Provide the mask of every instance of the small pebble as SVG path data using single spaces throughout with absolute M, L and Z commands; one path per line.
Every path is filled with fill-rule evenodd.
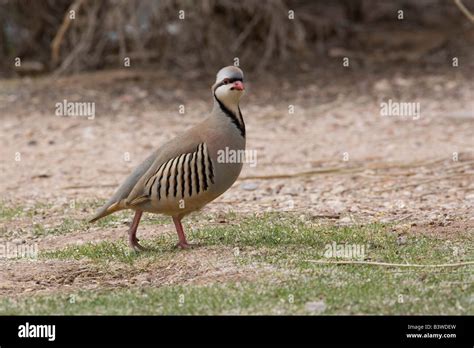
M 241 186 L 241 187 L 243 190 L 252 191 L 258 188 L 258 184 L 250 182 L 246 183 L 243 183 Z
M 338 221 L 343 224 L 347 224 L 352 222 L 352 219 L 348 216 L 344 216 L 346 217 L 343 217 Z

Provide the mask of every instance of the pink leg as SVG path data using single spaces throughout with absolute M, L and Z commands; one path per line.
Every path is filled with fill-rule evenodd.
M 138 242 L 139 240 L 136 236 L 137 228 L 143 212 L 136 210 L 134 218 L 132 224 L 130 227 L 129 234 L 129 245 L 133 250 L 138 251 L 142 251 L 146 250 L 145 248 L 141 246 Z
M 184 249 L 190 248 L 192 245 L 187 242 L 186 237 L 184 233 L 183 227 L 181 223 L 181 219 L 177 217 L 173 217 L 173 221 L 175 225 L 179 240 L 179 241 L 176 246 L 181 248 Z

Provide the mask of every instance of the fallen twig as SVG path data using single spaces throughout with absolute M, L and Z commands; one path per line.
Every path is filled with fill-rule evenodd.
M 338 173 L 352 173 L 360 171 L 365 170 L 365 168 L 351 168 L 338 167 L 334 168 L 331 168 L 315 170 L 310 171 L 287 174 L 264 175 L 262 176 L 248 176 L 240 178 L 239 180 L 263 180 L 282 179 L 298 177 L 303 176 L 310 176 L 315 174 Z
M 283 179 L 320 174 L 336 173 L 341 174 L 351 174 L 368 170 L 383 170 L 395 168 L 411 168 L 424 167 L 442 162 L 446 160 L 446 158 L 441 158 L 422 162 L 414 162 L 405 164 L 401 163 L 395 163 L 391 164 L 383 163 L 378 163 L 370 164 L 366 166 L 352 167 L 334 167 L 312 170 L 303 172 L 299 172 L 290 174 L 280 174 L 257 176 L 247 176 L 238 179 L 240 180 L 262 180 Z
M 117 184 L 103 184 L 101 185 L 78 185 L 64 186 L 60 188 L 65 190 L 69 189 L 84 189 L 102 187 L 117 187 Z
M 314 260 L 302 260 L 304 261 L 319 264 L 331 265 L 350 264 L 372 265 L 376 266 L 397 267 L 403 267 L 426 268 L 435 268 L 454 267 L 458 267 L 470 265 L 474 265 L 474 261 L 461 262 L 457 263 L 443 264 L 425 264 L 427 265 L 419 264 L 412 264 L 390 263 L 386 262 L 364 261 L 336 261 Z
M 414 186 L 418 186 L 423 184 L 427 184 L 433 182 L 449 179 L 456 177 L 462 177 L 466 175 L 456 173 L 439 177 L 432 178 L 425 180 L 418 181 L 403 185 L 396 185 L 386 189 L 380 190 L 375 191 L 376 194 L 403 189 Z

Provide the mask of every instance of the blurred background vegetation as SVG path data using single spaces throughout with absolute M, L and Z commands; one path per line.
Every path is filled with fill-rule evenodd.
M 242 1 L 224 0 L 44 0 L 0 0 L 0 77 L 49 73 L 66 74 L 124 66 L 124 58 L 129 57 L 132 66 L 157 67 L 168 69 L 196 68 L 214 71 L 216 66 L 232 63 L 235 56 L 246 69 L 261 72 L 268 70 L 309 69 L 311 65 L 323 60 L 347 56 L 360 60 L 358 64 L 368 65 L 372 62 L 423 61 L 428 64 L 449 60 L 453 54 L 459 56 L 471 50 L 474 39 L 472 24 L 462 10 L 462 5 L 474 13 L 474 0 L 419 0 L 341 0 L 323 1 L 301 0 Z M 21 66 L 15 66 L 16 57 L 21 58 Z M 398 19 L 399 9 L 403 10 L 403 20 Z M 290 11 L 294 11 L 294 19 L 290 19 Z M 76 18 L 71 18 L 72 9 Z

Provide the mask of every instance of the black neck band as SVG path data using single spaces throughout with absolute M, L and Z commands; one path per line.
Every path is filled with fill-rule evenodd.
M 245 126 L 239 106 L 238 109 L 239 114 L 238 116 L 224 105 L 217 97 L 214 92 L 214 96 L 219 105 L 220 109 L 224 112 L 225 115 L 229 117 L 234 124 L 238 129 L 243 137 L 245 138 L 246 130 L 245 131 Z

